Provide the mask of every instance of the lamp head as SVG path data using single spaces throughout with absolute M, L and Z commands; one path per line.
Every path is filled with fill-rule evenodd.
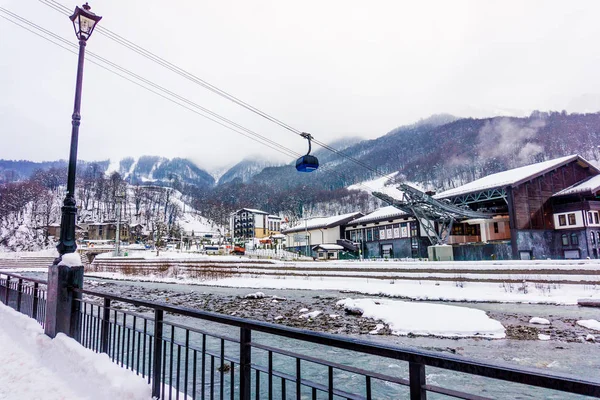
M 73 15 L 69 17 L 73 23 L 74 28 L 76 35 L 79 40 L 87 41 L 91 35 L 96 25 L 102 18 L 101 16 L 98 16 L 91 12 L 91 7 L 86 3 L 81 7 L 76 7 Z

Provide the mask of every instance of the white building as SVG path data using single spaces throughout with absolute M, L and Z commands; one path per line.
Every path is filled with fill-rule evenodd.
M 359 212 L 352 213 L 329 217 L 320 217 L 303 220 L 294 226 L 286 229 L 281 232 L 286 235 L 287 250 L 312 255 L 312 248 L 318 245 L 339 245 L 338 241 L 344 238 L 344 227 L 346 223 L 354 219 L 361 217 L 363 214 Z
M 281 226 L 282 220 L 280 216 L 270 215 L 266 212 L 257 209 L 243 208 L 231 214 L 230 219 L 230 231 L 234 238 L 241 238 L 245 239 L 256 238 L 263 238 L 278 234 L 281 232 Z

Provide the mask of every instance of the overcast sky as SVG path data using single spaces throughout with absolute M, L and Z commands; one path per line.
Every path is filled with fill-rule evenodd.
M 398 126 L 408 124 L 436 113 L 481 117 L 509 113 L 521 116 L 535 110 L 599 111 L 600 107 L 600 45 L 600 1 L 391 1 L 313 0 L 293 1 L 91 0 L 92 11 L 104 17 L 99 24 L 298 129 L 310 133 L 325 143 L 345 136 L 378 137 Z M 269 159 L 291 159 L 153 94 L 88 62 L 85 67 L 79 147 L 79 159 L 98 160 L 145 154 L 187 158 L 210 170 L 259 154 Z M 0 17 L 0 159 L 54 160 L 68 157 L 77 57 Z M 304 139 L 227 101 L 120 46 L 96 30 L 86 49 L 302 154 L 307 149 Z M 0 0 L 1 6 L 77 43 L 69 18 L 36 0 Z M 57 0 L 72 9 L 80 2 Z

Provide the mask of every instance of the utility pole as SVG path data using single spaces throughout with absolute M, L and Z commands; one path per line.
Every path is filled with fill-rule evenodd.
M 115 243 L 115 247 L 114 256 L 118 258 L 120 251 L 120 230 L 121 208 L 121 202 L 124 196 L 122 193 L 118 193 L 120 194 L 115 195 L 117 208 L 116 213 L 116 226 Z
M 304 218 L 305 226 L 305 233 L 306 255 L 308 258 L 309 254 L 309 237 L 307 227 L 307 220 L 304 208 L 302 205 L 302 213 Z

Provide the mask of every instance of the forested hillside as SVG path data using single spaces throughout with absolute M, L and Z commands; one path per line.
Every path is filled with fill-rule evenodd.
M 363 141 L 351 137 L 331 144 L 339 153 L 316 147 L 313 152 L 320 160 L 321 167 L 311 174 L 298 173 L 292 164 L 276 166 L 261 160 L 245 159 L 223 174 L 217 183 L 211 175 L 187 159 L 177 158 L 170 160 L 156 155 L 122 159 L 119 163 L 81 161 L 78 165 L 78 200 L 85 211 L 90 207 L 99 210 L 93 218 L 110 218 L 112 198 L 105 193 L 112 179 L 128 183 L 134 188 L 157 186 L 176 189 L 185 195 L 189 202 L 206 217 L 223 226 L 231 212 L 242 207 L 256 208 L 285 216 L 292 220 L 301 216 L 327 215 L 353 211 L 370 212 L 381 204 L 366 193 L 346 190 L 347 186 L 398 171 L 399 177 L 436 191 L 448 189 L 499 171 L 576 153 L 593 162 L 600 159 L 600 113 L 582 114 L 568 114 L 564 112 L 535 112 L 525 118 L 501 117 L 480 119 L 466 118 L 458 119 L 449 115 L 437 115 L 412 125 L 399 127 L 376 139 Z M 7 201 L 7 194 L 0 194 L 1 219 L 8 209 L 19 209 L 28 196 L 37 196 L 39 185 L 48 190 L 59 190 L 66 178 L 65 161 L 39 163 L 0 160 L 0 183 L 4 183 L 2 191 L 22 185 L 23 199 Z

